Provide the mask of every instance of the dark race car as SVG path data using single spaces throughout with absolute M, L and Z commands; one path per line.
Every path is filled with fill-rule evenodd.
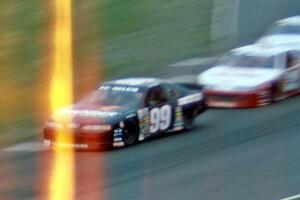
M 59 121 L 52 118 L 45 123 L 43 137 L 45 146 L 54 146 L 71 147 L 77 149 L 100 149 L 105 146 L 112 147 L 117 147 L 128 146 L 156 135 L 179 130 L 188 130 L 192 128 L 194 118 L 204 111 L 205 107 L 201 91 L 188 88 L 182 84 L 173 83 L 153 78 L 127 78 L 103 83 L 95 90 L 78 102 L 70 107 L 58 111 L 55 116 L 60 116 L 59 119 L 68 118 L 73 119 L 68 122 Z M 63 130 L 71 130 L 73 140 L 73 144 L 55 141 L 57 134 L 64 134 Z

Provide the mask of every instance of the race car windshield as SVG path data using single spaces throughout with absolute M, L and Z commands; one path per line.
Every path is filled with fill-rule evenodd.
M 300 25 L 280 25 L 276 24 L 272 26 L 271 27 L 267 32 L 265 35 L 269 35 L 286 34 L 300 34 Z
M 258 56 L 252 55 L 237 55 L 231 54 L 233 55 L 228 55 L 222 58 L 220 62 L 219 61 L 219 65 L 233 66 L 242 67 L 250 67 L 269 68 L 273 68 L 274 63 L 273 59 L 274 61 L 273 57 Z
M 140 105 L 142 101 L 143 95 L 143 93 L 137 88 L 121 87 L 117 87 L 103 86 L 88 95 L 79 102 L 79 104 L 88 104 L 104 106 L 113 106 L 132 107 L 136 107 Z

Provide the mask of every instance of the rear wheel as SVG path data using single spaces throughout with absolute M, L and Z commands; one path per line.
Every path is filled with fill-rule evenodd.
M 183 117 L 183 124 L 184 130 L 191 130 L 194 126 L 194 117 L 190 114 Z
M 129 146 L 132 145 L 137 142 L 138 138 L 138 131 L 136 123 L 132 121 L 130 121 L 125 124 L 123 136 L 123 141 L 125 145 L 125 146 Z
M 271 102 L 276 102 L 282 99 L 281 90 L 282 92 L 282 83 L 278 82 L 279 83 L 274 83 L 271 88 Z

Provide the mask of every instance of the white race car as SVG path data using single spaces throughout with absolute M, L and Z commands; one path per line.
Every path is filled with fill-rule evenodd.
M 268 48 L 258 45 L 250 45 L 235 49 L 226 54 L 215 67 L 209 69 L 200 74 L 197 79 L 198 83 L 204 87 L 205 103 L 211 107 L 254 107 L 266 105 L 278 100 L 294 95 L 300 92 L 300 46 L 298 49 L 278 48 Z
M 272 25 L 271 26 L 265 35 L 259 39 L 256 43 L 267 46 L 282 46 L 295 45 L 300 45 L 300 16 L 294 16 L 277 21 Z

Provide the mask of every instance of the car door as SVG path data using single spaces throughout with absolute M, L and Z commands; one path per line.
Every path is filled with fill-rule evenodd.
M 300 88 L 300 62 L 299 58 L 296 54 L 288 53 L 286 55 L 286 59 L 285 72 L 283 78 L 283 90 L 284 92 L 288 92 L 292 91 L 297 90 Z
M 154 135 L 160 133 L 166 132 L 172 129 L 174 118 L 174 107 L 173 102 L 169 101 L 167 94 L 163 87 L 159 86 L 155 86 L 150 89 L 149 90 L 146 96 L 145 101 L 145 106 L 148 111 L 149 115 L 149 121 L 148 119 L 149 126 L 149 130 L 148 130 L 150 135 Z

